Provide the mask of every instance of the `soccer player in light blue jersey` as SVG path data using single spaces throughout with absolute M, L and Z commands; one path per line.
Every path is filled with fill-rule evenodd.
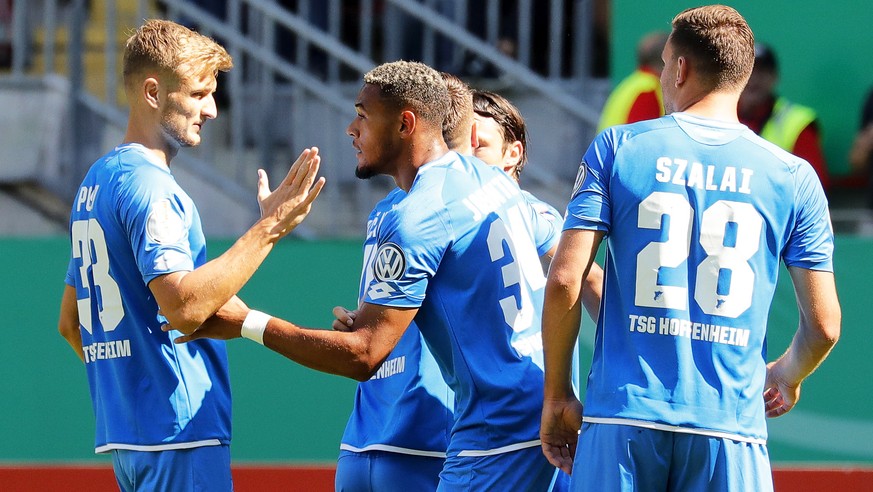
M 381 174 L 392 176 L 399 189 L 368 226 L 373 233 L 371 259 L 363 276 L 362 301 L 350 331 L 306 329 L 257 311 L 223 311 L 191 335 L 178 338 L 179 343 L 205 336 L 224 339 L 242 336 L 255 339 L 292 360 L 316 369 L 362 380 L 396 371 L 402 363 L 386 359 L 414 320 L 441 373 L 455 394 L 454 419 L 438 490 L 549 490 L 556 471 L 539 450 L 539 413 L 542 406 L 543 376 L 539 321 L 545 280 L 531 233 L 541 217 L 528 206 L 515 182 L 499 169 L 448 150 L 441 129 L 449 98 L 439 73 L 421 63 L 395 62 L 382 65 L 367 73 L 356 103 L 357 115 L 348 128 L 357 154 L 356 176 L 364 178 Z M 398 411 L 415 411 L 414 405 Z
M 667 117 L 608 129 L 597 136 L 583 157 L 559 246 L 549 274 L 543 322 L 546 383 L 541 433 L 544 452 L 552 463 L 572 474 L 571 488 L 578 491 L 687 490 L 764 491 L 773 489 L 766 443 L 766 416 L 779 416 L 790 410 L 799 398 L 801 382 L 824 360 L 839 337 L 841 316 L 832 273 L 833 238 L 826 199 L 812 166 L 760 138 L 737 121 L 737 100 L 752 70 L 755 40 L 747 23 L 733 8 L 717 5 L 689 9 L 677 15 L 663 55 L 665 66 L 661 78 Z M 569 389 L 570 356 L 578 327 L 580 285 L 603 238 L 607 245 L 605 284 L 584 408 Z M 801 322 L 785 355 L 768 364 L 765 343 L 767 319 L 781 260 L 787 265 L 796 293 Z
M 358 385 L 353 410 L 343 435 L 336 473 L 336 491 L 347 491 L 436 490 L 443 463 L 451 429 L 454 394 L 444 381 L 414 321 L 373 378 Z M 443 124 L 443 137 L 449 149 L 464 155 L 475 154 L 475 148 L 482 140 L 475 138 L 479 114 L 474 122 L 474 93 L 465 83 L 454 75 L 443 72 L 450 99 L 449 110 Z M 545 219 L 533 234 L 540 258 L 550 258 L 556 247 L 563 219 L 555 209 L 522 190 L 526 199 Z M 378 204 L 370 215 L 364 248 L 365 256 L 364 275 L 372 271 L 375 234 L 373 226 L 405 193 L 397 188 Z M 351 325 L 356 313 L 337 307 L 334 312 L 340 322 L 334 329 L 345 330 Z M 520 117 L 501 120 L 516 125 L 503 133 L 525 132 L 524 123 Z M 498 146 L 501 133 L 489 126 L 486 137 Z M 484 163 L 505 168 L 503 159 L 485 155 L 491 162 L 483 158 Z M 513 166 L 526 159 L 526 149 L 522 146 L 514 156 Z M 362 278 L 361 296 L 373 279 Z M 514 107 L 501 96 L 496 106 L 504 102 L 517 114 Z M 589 295 L 599 295 L 599 287 Z
M 170 21 L 148 20 L 128 39 L 124 54 L 124 85 L 131 112 L 123 143 L 96 161 L 85 176 L 72 207 L 70 223 L 71 254 L 61 306 L 59 330 L 86 366 L 96 420 L 96 453 L 111 453 L 118 486 L 123 490 L 232 490 L 230 466 L 231 406 L 225 343 L 206 339 L 183 347 L 172 343 L 172 337 L 191 332 L 224 305 L 242 304 L 235 295 L 278 241 L 304 219 L 323 184 L 321 180 L 311 189 L 320 161 L 315 148 L 303 152 L 276 193 L 271 194 L 264 172 L 260 173 L 258 196 L 264 216 L 224 254 L 208 263 L 199 215 L 193 202 L 176 182 L 168 165 L 180 148 L 199 145 L 201 125 L 218 115 L 214 99 L 217 72 L 229 70 L 233 62 L 225 50 L 210 39 Z M 180 331 L 171 334 L 160 331 L 167 319 Z

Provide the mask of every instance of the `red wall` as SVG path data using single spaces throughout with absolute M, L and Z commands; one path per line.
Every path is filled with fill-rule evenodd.
M 96 492 L 117 490 L 112 469 L 102 466 L 41 466 L 29 465 L 13 466 L 0 466 L 0 483 L 5 492 L 41 492 L 47 490 L 64 490 L 68 492 Z M 334 470 L 333 466 L 270 466 L 236 465 L 233 469 L 234 487 L 237 492 L 252 492 L 276 490 L 308 492 L 333 492 Z M 873 491 L 873 468 L 841 468 L 837 469 L 819 468 L 782 467 L 774 469 L 775 492 L 818 492 L 824 490 L 863 491 Z

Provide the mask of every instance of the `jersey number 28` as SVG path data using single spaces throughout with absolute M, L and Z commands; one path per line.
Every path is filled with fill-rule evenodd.
M 752 303 L 755 275 L 748 261 L 759 249 L 763 218 L 751 204 L 720 199 L 705 210 L 700 219 L 699 245 L 707 255 L 696 268 L 696 283 L 693 296 L 702 311 L 707 314 L 736 318 L 748 309 Z M 635 304 L 639 306 L 687 310 L 687 286 L 659 285 L 658 275 L 661 268 L 676 268 L 688 259 L 691 245 L 691 227 L 695 212 L 684 195 L 666 192 L 654 192 L 639 204 L 638 228 L 660 229 L 665 216 L 669 217 L 666 242 L 650 242 L 637 256 Z M 719 277 L 723 272 L 730 275 L 727 288 L 720 292 Z M 735 239 L 727 246 L 725 240 L 729 226 L 735 230 Z

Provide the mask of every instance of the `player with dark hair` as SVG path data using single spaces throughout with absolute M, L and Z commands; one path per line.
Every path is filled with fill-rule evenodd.
M 558 249 L 549 273 L 543 321 L 546 368 L 545 398 L 541 430 L 544 451 L 553 464 L 572 474 L 572 491 L 688 490 L 765 491 L 774 489 L 766 444 L 766 416 L 777 417 L 792 409 L 799 398 L 801 383 L 824 360 L 839 337 L 841 316 L 832 271 L 833 239 L 826 198 L 811 165 L 759 137 L 738 121 L 737 100 L 753 68 L 754 34 L 741 15 L 730 7 L 715 5 L 685 10 L 672 19 L 673 30 L 663 52 L 662 88 L 667 117 L 611 128 L 598 135 L 583 157 Z M 579 290 L 603 237 L 607 242 L 604 292 L 584 407 L 570 390 L 570 362 L 580 314 Z M 768 314 L 776 285 L 780 260 L 785 261 L 796 291 L 801 323 L 785 355 L 768 364 L 764 347 Z
M 381 367 L 395 368 L 390 371 L 381 369 L 377 376 L 358 385 L 354 407 L 342 440 L 336 475 L 337 491 L 436 490 L 450 435 L 454 394 L 442 378 L 431 353 L 413 322 Z M 474 153 L 475 131 L 473 105 L 474 92 L 459 77 L 441 71 L 449 96 L 449 109 L 443 125 L 443 138 L 449 149 L 465 156 Z M 549 216 L 533 234 L 538 253 L 542 258 L 553 254 L 560 233 L 559 222 Z M 397 188 L 375 207 L 367 222 L 371 223 L 389 210 L 397 195 L 404 192 Z M 335 329 L 347 331 L 357 313 L 337 307 Z M 375 237 L 368 233 L 365 252 L 372 248 Z M 549 207 L 559 219 L 558 213 Z
M 313 184 L 319 161 L 316 148 L 305 150 L 275 193 L 270 193 L 265 173 L 260 172 L 258 197 L 264 216 L 225 253 L 207 264 L 205 242 L 197 209 L 172 176 L 169 164 L 180 148 L 199 145 L 201 125 L 218 115 L 213 97 L 217 72 L 229 70 L 233 62 L 225 50 L 211 39 L 170 21 L 148 20 L 127 40 L 123 61 L 124 87 L 131 108 L 124 142 L 94 163 L 85 177 L 72 208 L 70 226 L 72 249 L 61 306 L 59 330 L 86 366 L 96 420 L 96 453 L 111 453 L 117 481 L 121 490 L 231 490 L 230 454 L 231 406 L 225 343 L 205 339 L 184 347 L 173 344 L 172 338 L 192 331 L 224 305 L 242 303 L 235 296 L 277 242 L 305 218 L 324 181 Z M 167 319 L 180 331 L 169 334 L 160 331 Z
M 366 74 L 356 104 L 357 116 L 348 127 L 358 159 L 356 175 L 364 177 L 382 174 L 393 177 L 399 189 L 381 213 L 368 223 L 368 248 L 361 287 L 362 301 L 350 331 L 310 330 L 250 309 L 224 310 L 191 335 L 178 338 L 179 342 L 201 338 L 253 338 L 292 360 L 312 368 L 366 381 L 385 369 L 383 363 L 414 320 L 448 385 L 455 391 L 454 422 L 439 485 L 439 490 L 548 490 L 557 472 L 539 451 L 539 410 L 542 406 L 543 379 L 539 319 L 545 279 L 529 232 L 541 218 L 527 206 L 518 187 L 503 171 L 448 150 L 441 133 L 450 98 L 439 73 L 421 63 L 395 62 L 381 65 Z
M 527 134 L 525 121 L 517 107 L 504 97 L 493 92 L 480 90 L 473 93 L 473 102 L 476 142 L 473 154 L 488 164 L 500 167 L 518 182 L 523 169 L 528 161 Z M 603 271 L 595 262 L 587 276 L 582 298 L 586 311 L 593 320 L 597 321 L 602 289 Z M 526 191 L 521 190 L 532 207 L 547 220 L 555 224 L 557 230 L 564 218 L 555 208 Z M 554 255 L 557 243 L 546 254 L 550 258 Z M 574 378 L 574 385 L 578 390 L 578 378 Z
M 473 96 L 473 107 L 477 129 L 477 145 L 474 151 L 475 155 L 484 161 L 501 167 L 517 181 L 519 182 L 521 173 L 528 160 L 527 153 L 527 134 L 524 120 L 517 108 L 503 96 L 489 91 L 476 91 Z

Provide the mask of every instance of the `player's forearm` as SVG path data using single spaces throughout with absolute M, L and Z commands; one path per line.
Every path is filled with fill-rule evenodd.
M 360 381 L 366 381 L 376 372 L 390 351 L 379 350 L 376 344 L 371 343 L 369 333 L 361 331 L 341 332 L 330 330 L 303 328 L 278 318 L 273 318 L 268 322 L 264 337 L 264 345 L 291 360 L 312 369 L 351 378 Z
M 545 362 L 545 398 L 562 398 L 572 394 L 571 376 L 573 352 L 581 321 L 581 281 L 562 282 L 558 276 L 550 274 L 546 287 L 543 315 L 542 333 Z
M 787 383 L 798 384 L 813 372 L 828 355 L 840 336 L 841 312 L 834 281 L 834 275 L 830 272 L 805 270 L 791 266 L 789 271 L 795 286 L 800 320 L 798 329 L 788 349 L 778 362 L 782 368 L 780 372 Z
M 222 255 L 181 277 L 171 294 L 158 297 L 158 302 L 164 315 L 175 329 L 187 334 L 192 332 L 229 300 L 241 289 L 259 267 L 271 250 L 279 236 L 271 232 L 271 223 L 267 220 L 261 219 L 242 236 Z
M 73 327 L 67 327 L 59 326 L 59 331 L 64 338 L 83 363 L 85 360 L 82 346 L 81 333 L 79 330 L 78 324 Z
M 779 361 L 783 368 L 781 374 L 789 383 L 798 384 L 811 375 L 827 357 L 839 339 L 839 316 L 825 324 L 813 327 L 801 320 L 801 324 L 788 349 Z
M 81 332 L 79 327 L 78 308 L 75 289 L 72 286 L 66 285 L 62 296 L 58 326 L 58 330 L 60 334 L 67 342 L 80 359 L 84 364 L 84 354 L 82 346 Z

